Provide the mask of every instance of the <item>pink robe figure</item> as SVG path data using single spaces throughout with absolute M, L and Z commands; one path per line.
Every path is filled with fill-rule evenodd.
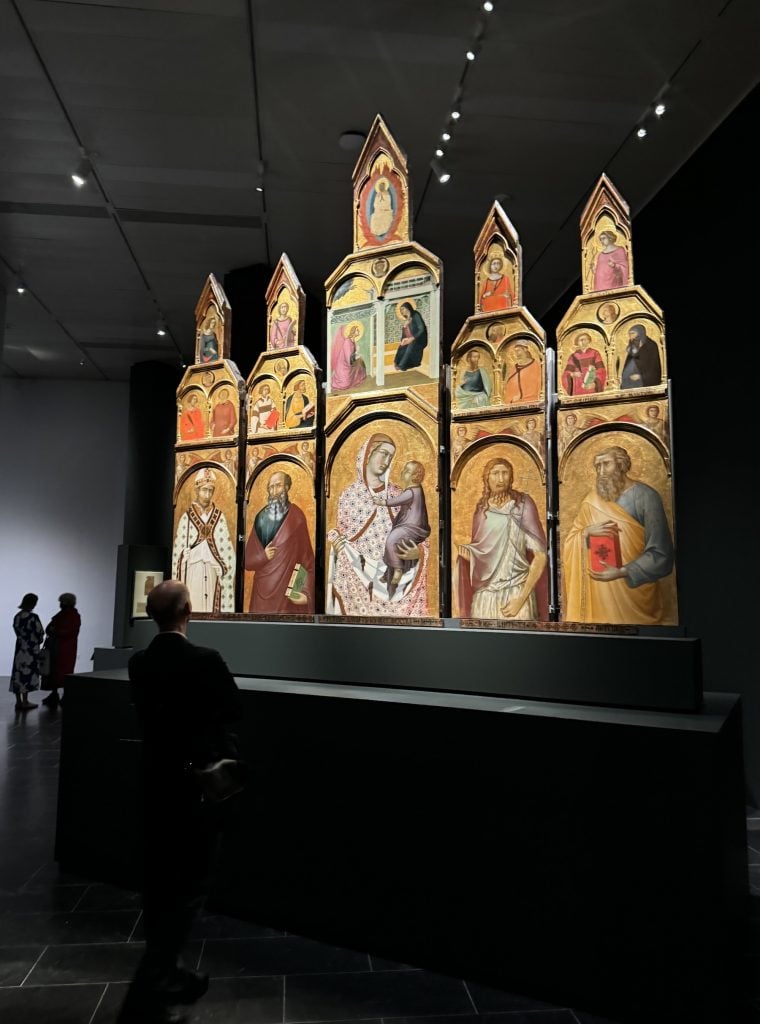
M 367 376 L 363 360 L 354 360 L 356 349 L 356 343 L 344 334 L 344 326 L 340 326 L 333 341 L 331 352 L 331 367 L 332 371 L 331 384 L 332 390 L 337 391 L 345 390 L 361 385 Z
M 611 252 L 600 251 L 597 256 L 594 271 L 594 290 L 599 291 L 613 289 L 628 285 L 629 276 L 628 257 L 625 248 L 616 245 Z

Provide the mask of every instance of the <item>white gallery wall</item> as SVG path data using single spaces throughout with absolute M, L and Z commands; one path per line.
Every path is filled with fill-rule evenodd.
M 117 549 L 122 540 L 127 459 L 128 391 L 127 383 L 99 382 L 12 380 L 5 377 L 0 383 L 0 435 L 3 439 L 0 461 L 5 488 L 0 505 L 0 546 L 2 550 L 2 586 L 0 590 L 0 676 L 10 676 L 14 645 L 12 621 L 24 592 L 35 592 L 40 599 L 36 610 L 45 626 L 59 607 L 56 597 L 65 590 L 75 593 L 82 620 L 76 671 L 89 671 L 94 646 L 111 646 Z

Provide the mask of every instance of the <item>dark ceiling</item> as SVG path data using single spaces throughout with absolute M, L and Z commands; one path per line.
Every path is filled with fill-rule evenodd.
M 409 157 L 416 239 L 443 259 L 445 268 L 445 334 L 452 337 L 472 308 L 472 244 L 495 196 L 500 198 L 521 237 L 525 263 L 524 301 L 538 319 L 578 277 L 578 216 L 600 173 L 607 172 L 637 214 L 758 82 L 759 0 L 494 0 L 494 12 L 485 13 L 480 2 L 323 0 L 0 0 L 0 273 L 7 294 L 3 370 L 4 376 L 125 380 L 133 362 L 152 359 L 180 362 L 192 352 L 194 304 L 210 271 L 220 279 L 235 268 L 274 263 L 285 250 L 308 292 L 321 301 L 324 280 L 351 247 L 351 173 L 356 155 L 337 143 L 345 130 L 367 131 L 379 111 Z M 462 112 L 443 161 L 453 177 L 442 186 L 431 172 L 430 163 L 454 102 Z M 69 177 L 85 153 L 94 169 L 82 189 Z M 659 121 L 649 111 L 660 96 L 669 108 Z M 477 58 L 468 63 L 465 52 L 479 34 Z M 650 133 L 642 142 L 634 134 L 644 118 Z

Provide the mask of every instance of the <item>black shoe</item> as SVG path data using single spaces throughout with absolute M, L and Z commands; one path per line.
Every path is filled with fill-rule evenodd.
M 54 708 L 60 703 L 60 699 L 56 691 L 54 691 L 49 694 L 49 696 L 43 699 L 42 702 L 46 706 Z

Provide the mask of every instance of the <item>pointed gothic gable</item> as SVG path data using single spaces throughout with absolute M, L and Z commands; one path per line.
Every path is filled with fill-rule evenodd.
M 267 306 L 267 352 L 297 347 L 303 343 L 306 295 L 287 255 L 282 253 L 267 289 L 265 298 Z
M 582 253 L 582 284 L 584 293 L 611 290 L 630 286 L 634 284 L 630 210 L 628 205 L 607 176 L 602 174 L 581 215 L 580 226 Z
M 354 251 L 411 241 L 411 221 L 408 177 L 406 156 L 394 140 L 382 117 L 378 114 L 370 130 L 355 167 L 353 175 L 354 210 Z
M 209 274 L 195 309 L 196 333 L 195 364 L 200 364 L 216 362 L 230 358 L 231 326 L 231 308 L 224 290 L 213 274 Z
M 499 203 L 494 202 L 474 245 L 475 275 L 475 313 L 490 312 L 522 304 L 522 250 L 517 232 Z

